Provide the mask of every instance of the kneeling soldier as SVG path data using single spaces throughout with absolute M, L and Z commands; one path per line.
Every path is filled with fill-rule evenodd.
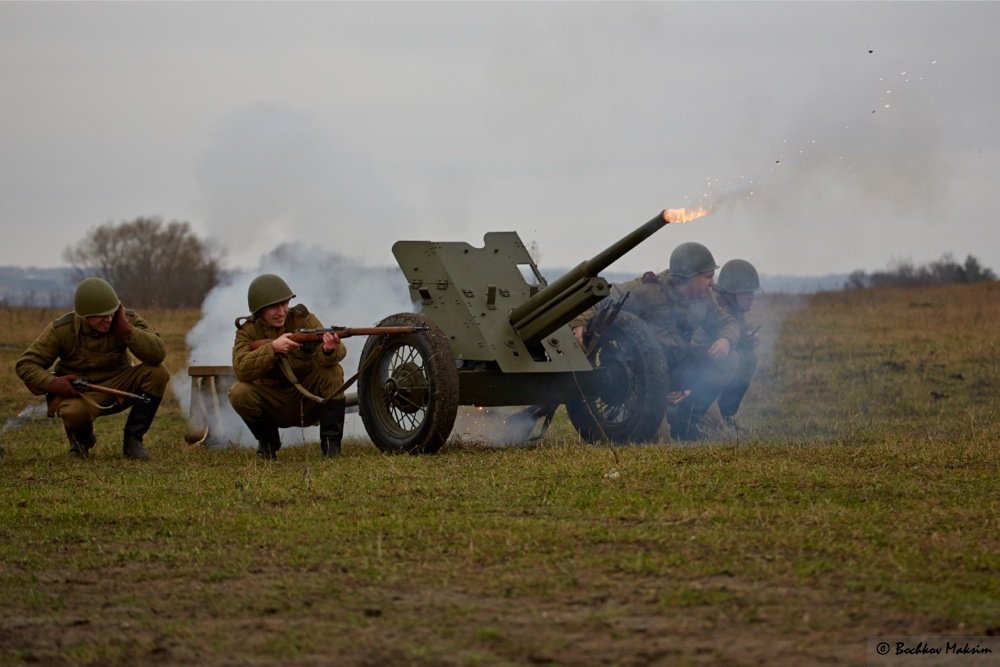
M 96 443 L 94 419 L 131 408 L 124 427 L 123 456 L 132 459 L 149 459 L 149 454 L 143 444 L 143 437 L 152 424 L 169 379 L 169 373 L 162 365 L 166 352 L 162 339 L 135 311 L 124 307 L 112 286 L 101 278 L 91 277 L 80 282 L 75 293 L 74 310 L 49 324 L 15 364 L 16 373 L 33 394 L 46 394 L 50 415 L 62 418 L 70 444 L 69 455 L 84 458 Z M 98 384 L 112 392 L 133 394 L 135 398 L 123 400 L 87 390 L 86 383 Z M 141 363 L 133 366 L 132 355 Z M 48 369 L 55 363 L 54 376 Z
M 666 358 L 669 372 L 669 386 L 664 389 L 668 396 L 667 417 L 673 439 L 687 441 L 701 439 L 700 420 L 733 373 L 733 359 L 729 352 L 740 336 L 737 322 L 712 299 L 710 290 L 718 267 L 709 249 L 696 241 L 679 244 L 671 253 L 667 270 L 657 274 L 648 272 L 639 278 L 612 287 L 611 298 L 621 299 L 628 293 L 629 299 L 623 302 L 623 310 L 633 313 L 647 323 L 660 343 Z M 587 324 L 597 309 L 592 308 L 571 322 L 570 326 L 581 345 Z M 695 332 L 704 332 L 708 337 L 702 342 L 695 337 Z
M 266 460 L 274 459 L 281 446 L 279 428 L 319 425 L 321 451 L 326 457 L 340 455 L 346 405 L 343 393 L 343 371 L 339 362 L 346 356 L 346 348 L 335 333 L 325 331 L 320 344 L 300 344 L 289 336 L 297 330 L 323 328 L 321 322 L 300 303 L 289 309 L 289 302 L 295 296 L 285 281 L 275 274 L 263 274 L 252 280 L 248 290 L 248 305 L 252 315 L 236 320 L 237 331 L 233 349 L 233 366 L 238 381 L 229 390 L 229 399 L 232 406 L 245 422 L 258 443 L 257 456 Z
M 755 268 L 750 262 L 740 259 L 734 259 L 724 263 L 715 286 L 718 304 L 740 325 L 740 336 L 733 350 L 737 359 L 736 368 L 732 378 L 726 384 L 718 398 L 718 406 L 722 417 L 729 424 L 737 429 L 736 414 L 756 372 L 758 361 L 757 349 L 759 345 L 758 331 L 760 326 L 754 327 L 747 318 L 753 306 L 755 292 L 760 289 L 759 277 Z

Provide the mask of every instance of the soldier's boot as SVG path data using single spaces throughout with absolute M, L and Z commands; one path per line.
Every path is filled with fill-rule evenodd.
M 92 423 L 85 428 L 76 432 L 65 429 L 70 445 L 68 455 L 73 458 L 88 458 L 90 449 L 97 445 Z
M 708 386 L 696 385 L 689 396 L 677 406 L 670 406 L 667 413 L 671 426 L 671 434 L 676 439 L 684 441 L 695 441 L 703 439 L 705 435 L 702 429 L 702 423 L 708 410 L 715 401 L 717 393 Z
M 669 406 L 667 412 L 667 418 L 670 425 L 670 433 L 673 440 L 690 442 L 698 440 L 703 437 L 700 427 L 700 422 L 704 412 L 693 409 L 693 404 L 689 399 L 677 406 Z
M 125 458 L 137 460 L 149 460 L 149 453 L 143 444 L 143 437 L 151 426 L 162 398 L 141 393 L 150 400 L 146 402 L 138 401 L 131 407 L 124 427 L 123 454 Z
M 667 415 L 667 419 L 670 426 L 670 432 L 671 440 L 676 441 L 688 441 L 692 439 L 690 432 L 690 410 L 684 409 L 668 409 Z
M 740 384 L 727 388 L 719 395 L 718 404 L 720 414 L 727 423 L 735 418 L 736 413 L 739 411 L 743 398 L 749 386 L 748 384 Z
M 263 460 L 276 460 L 276 453 L 281 447 L 280 437 L 276 436 L 274 437 L 261 440 L 258 440 L 258 447 L 256 451 L 256 456 Z
M 262 460 L 275 460 L 277 451 L 281 448 L 280 435 L 277 427 L 271 424 L 247 423 L 248 427 L 258 442 L 258 447 L 255 455 Z
M 345 399 L 333 399 L 322 405 L 319 419 L 320 433 L 320 446 L 323 455 L 327 457 L 335 457 L 340 455 L 344 428 L 345 410 Z

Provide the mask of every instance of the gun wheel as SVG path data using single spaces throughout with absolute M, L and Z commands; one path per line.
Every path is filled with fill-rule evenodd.
M 427 331 L 412 334 L 369 337 L 362 351 L 360 373 L 358 379 L 359 412 L 368 435 L 382 452 L 416 454 L 437 452 L 449 437 L 457 414 L 459 387 L 458 374 L 447 338 L 436 325 L 420 314 L 402 313 L 384 318 L 377 326 L 427 326 Z
M 658 342 L 647 325 L 634 315 L 621 311 L 614 321 L 603 334 L 595 354 L 595 366 L 601 369 L 602 379 L 597 390 L 577 401 L 572 401 L 566 404 L 568 416 L 581 437 L 588 442 L 640 443 L 654 440 L 665 413 L 668 376 L 665 358 Z

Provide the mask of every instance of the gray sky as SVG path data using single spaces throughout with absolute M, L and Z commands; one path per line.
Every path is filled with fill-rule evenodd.
M 229 265 L 250 266 L 282 240 L 300 241 L 375 265 L 395 264 L 389 248 L 397 238 L 464 240 L 479 245 L 486 230 L 511 228 L 538 245 L 541 268 L 573 266 L 668 207 L 708 205 L 714 214 L 691 224 L 667 227 L 613 267 L 621 272 L 660 269 L 674 245 L 693 239 L 707 244 L 718 260 L 746 257 L 765 274 L 807 275 L 887 268 L 893 261 L 929 262 L 951 251 L 960 262 L 969 253 L 999 272 L 1000 152 L 1000 3 L 236 3 L 5 3 L 0 3 L 0 219 L 3 231 L 0 264 L 61 266 L 63 250 L 97 225 L 148 216 L 185 221 L 226 250 Z

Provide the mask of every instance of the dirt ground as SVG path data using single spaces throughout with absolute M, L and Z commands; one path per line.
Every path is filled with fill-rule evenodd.
M 625 575 L 592 582 L 580 581 L 571 591 L 552 596 L 528 594 L 474 578 L 436 582 L 420 576 L 395 585 L 358 587 L 343 569 L 298 571 L 272 566 L 255 567 L 242 578 L 200 583 L 171 570 L 153 571 L 130 564 L 115 571 L 52 573 L 37 587 L 52 596 L 50 613 L 40 616 L 19 608 L 6 608 L 0 618 L 0 651 L 4 664 L 253 665 L 624 665 L 757 665 L 794 664 L 863 665 L 870 637 L 960 633 L 964 630 L 932 619 L 913 620 L 885 613 L 877 596 L 831 595 L 804 588 L 760 590 L 729 575 L 700 580 L 696 585 L 721 598 L 719 603 L 664 604 L 669 584 Z

